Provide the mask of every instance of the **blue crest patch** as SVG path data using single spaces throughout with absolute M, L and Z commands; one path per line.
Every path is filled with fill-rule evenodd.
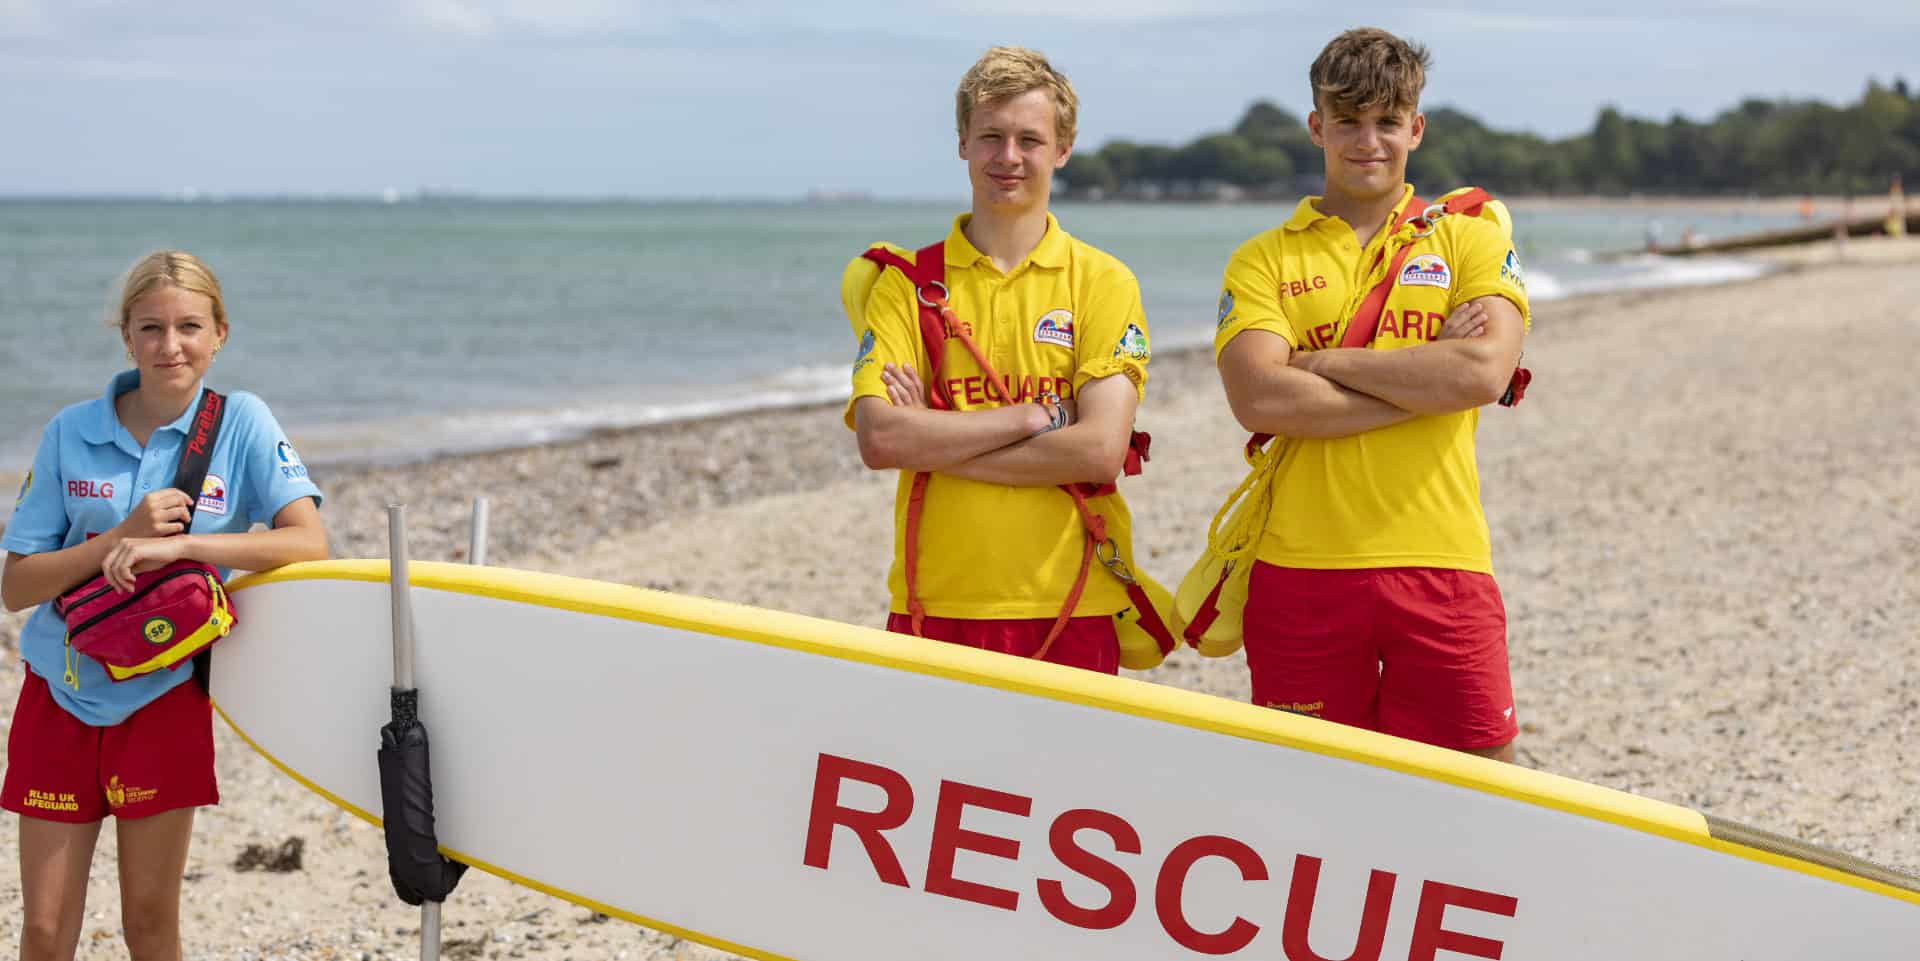
M 1148 360 L 1149 352 L 1147 339 L 1144 331 L 1136 325 L 1129 323 L 1113 352 L 1114 359 L 1128 358 L 1142 362 Z
M 1525 286 L 1523 270 L 1516 251 L 1511 248 L 1507 253 L 1501 268 L 1500 279 L 1524 290 Z
M 875 337 L 870 327 L 862 335 L 852 369 L 853 373 L 858 373 L 862 368 L 872 362 L 872 354 L 875 348 Z
M 308 477 L 308 470 L 293 447 L 284 440 L 277 443 L 276 454 L 279 464 L 279 470 L 286 479 L 302 479 Z
M 1229 290 L 1223 290 L 1218 303 L 1218 311 L 1217 328 L 1224 328 L 1232 320 L 1235 303 L 1233 293 Z

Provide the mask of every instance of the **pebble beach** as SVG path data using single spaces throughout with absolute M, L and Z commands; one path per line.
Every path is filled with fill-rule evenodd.
M 1780 270 L 1748 283 L 1579 297 L 1537 305 L 1525 359 L 1536 379 L 1523 405 L 1483 412 L 1478 436 L 1482 487 L 1506 606 L 1523 765 L 1689 807 L 1920 875 L 1920 442 L 1920 400 L 1910 362 L 1920 351 L 1920 241 L 1856 242 L 1773 253 Z M 314 464 L 334 557 L 385 557 L 387 503 L 407 503 L 414 560 L 465 560 L 470 498 L 490 499 L 489 563 L 644 586 L 871 625 L 884 619 L 894 476 L 864 470 L 836 403 L 601 433 L 562 443 L 395 465 Z M 199 813 L 182 906 L 186 957 L 213 959 L 392 959 L 418 957 L 418 914 L 391 893 L 380 832 L 300 787 L 215 722 L 222 803 Z M 1234 425 L 1206 351 L 1159 353 L 1137 425 L 1155 436 L 1148 473 L 1121 484 L 1134 512 L 1137 564 L 1172 585 L 1203 546 L 1207 520 L 1244 471 Z M 443 958 L 709 959 L 733 956 L 471 871 L 444 909 Z M 123 958 L 111 828 L 97 850 L 79 958 Z M 1180 654 L 1139 678 L 1242 700 L 1248 695 L 1244 660 Z M 25 614 L 0 617 L 0 727 L 9 724 L 23 669 L 12 643 Z M 17 943 L 22 906 L 17 872 L 0 869 L 0 947 Z M 17 820 L 0 818 L 0 851 L 17 851 Z

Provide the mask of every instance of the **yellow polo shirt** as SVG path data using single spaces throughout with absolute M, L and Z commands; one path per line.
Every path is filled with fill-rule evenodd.
M 1489 533 L 1481 505 L 1474 444 L 1477 409 L 1420 417 L 1393 426 L 1337 439 L 1289 439 L 1274 479 L 1274 507 L 1257 556 L 1279 566 L 1325 569 L 1425 566 L 1492 573 Z M 1250 239 L 1234 253 L 1226 270 L 1215 339 L 1215 355 L 1246 330 L 1266 330 L 1282 336 L 1295 351 L 1337 347 L 1350 317 L 1349 304 L 1373 285 L 1364 275 L 1391 233 L 1383 228 L 1363 250 L 1349 224 L 1319 212 L 1316 197 L 1307 197 L 1284 225 Z M 1429 236 L 1417 241 L 1393 284 L 1371 349 L 1394 350 L 1432 341 L 1451 310 L 1484 295 L 1504 296 L 1530 317 L 1521 267 L 1506 230 L 1491 215 L 1443 217 Z M 1410 186 L 1394 217 L 1413 194 Z
M 1136 279 L 1119 260 L 1070 236 L 1050 214 L 1042 240 L 1016 268 L 1004 274 L 963 235 L 969 214 L 956 219 L 944 245 L 948 301 L 1019 403 L 1030 402 L 1043 390 L 1072 398 L 1091 380 L 1124 373 L 1143 394 L 1149 353 L 1147 330 Z M 928 485 L 919 534 L 918 589 L 929 615 L 973 619 L 1039 618 L 1057 616 L 1079 570 L 1085 529 L 1071 498 L 1057 487 L 1012 487 L 935 473 Z M 844 420 L 854 427 L 853 406 L 861 397 L 887 398 L 880 376 L 884 364 L 912 364 L 925 381 L 944 380 L 959 411 L 1002 406 L 971 354 L 956 337 L 946 343 L 941 369 L 929 376 L 913 287 L 898 270 L 883 271 L 869 299 Z M 1110 615 L 1128 606 L 1123 586 L 1095 562 L 1075 613 L 1079 616 Z M 888 579 L 894 613 L 907 611 L 903 569 L 906 508 L 913 472 L 901 471 L 896 495 L 894 559 Z M 1116 494 L 1089 500 L 1092 508 L 1107 518 L 1125 556 L 1131 557 L 1130 520 L 1124 500 Z

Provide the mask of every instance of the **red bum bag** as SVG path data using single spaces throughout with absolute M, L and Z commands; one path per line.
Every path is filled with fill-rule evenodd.
M 114 682 L 177 666 L 232 631 L 236 618 L 216 567 L 184 557 L 155 570 L 136 575 L 134 588 L 129 594 L 118 591 L 98 574 L 51 602 L 67 628 L 64 682 L 76 691 L 79 687 L 73 652 L 96 659 Z M 204 390 L 193 418 L 193 429 L 182 451 L 173 486 L 188 494 L 188 528 L 210 464 L 212 450 L 224 417 L 225 397 L 211 390 Z
M 71 649 L 100 662 L 112 680 L 119 681 L 174 666 L 229 634 L 236 619 L 216 568 L 204 562 L 183 559 L 137 576 L 133 592 L 121 593 L 99 576 L 54 600 L 54 609 L 67 623 L 67 644 Z M 78 685 L 69 664 L 68 684 Z

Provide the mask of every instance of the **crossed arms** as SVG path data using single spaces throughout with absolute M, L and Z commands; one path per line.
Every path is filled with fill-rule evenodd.
M 934 410 L 925 405 L 926 390 L 911 365 L 886 364 L 882 375 L 889 397 L 863 396 L 855 403 L 855 427 L 863 462 L 873 470 L 935 471 L 978 481 L 1014 486 L 1052 486 L 1079 482 L 1110 483 L 1122 470 L 1139 398 L 1135 384 L 1122 373 L 1088 381 L 1074 400 L 1065 401 L 1068 423 L 1054 430 L 1052 413 L 1036 402 L 969 411 Z
M 1504 297 L 1489 294 L 1457 307 L 1433 342 L 1396 350 L 1338 348 L 1296 353 L 1280 335 L 1253 329 L 1234 337 L 1219 355 L 1218 366 L 1235 419 L 1249 431 L 1301 438 L 1339 438 L 1389 426 L 1423 415 L 1450 413 L 1482 406 L 1500 398 L 1519 359 L 1526 326 L 1518 308 Z

